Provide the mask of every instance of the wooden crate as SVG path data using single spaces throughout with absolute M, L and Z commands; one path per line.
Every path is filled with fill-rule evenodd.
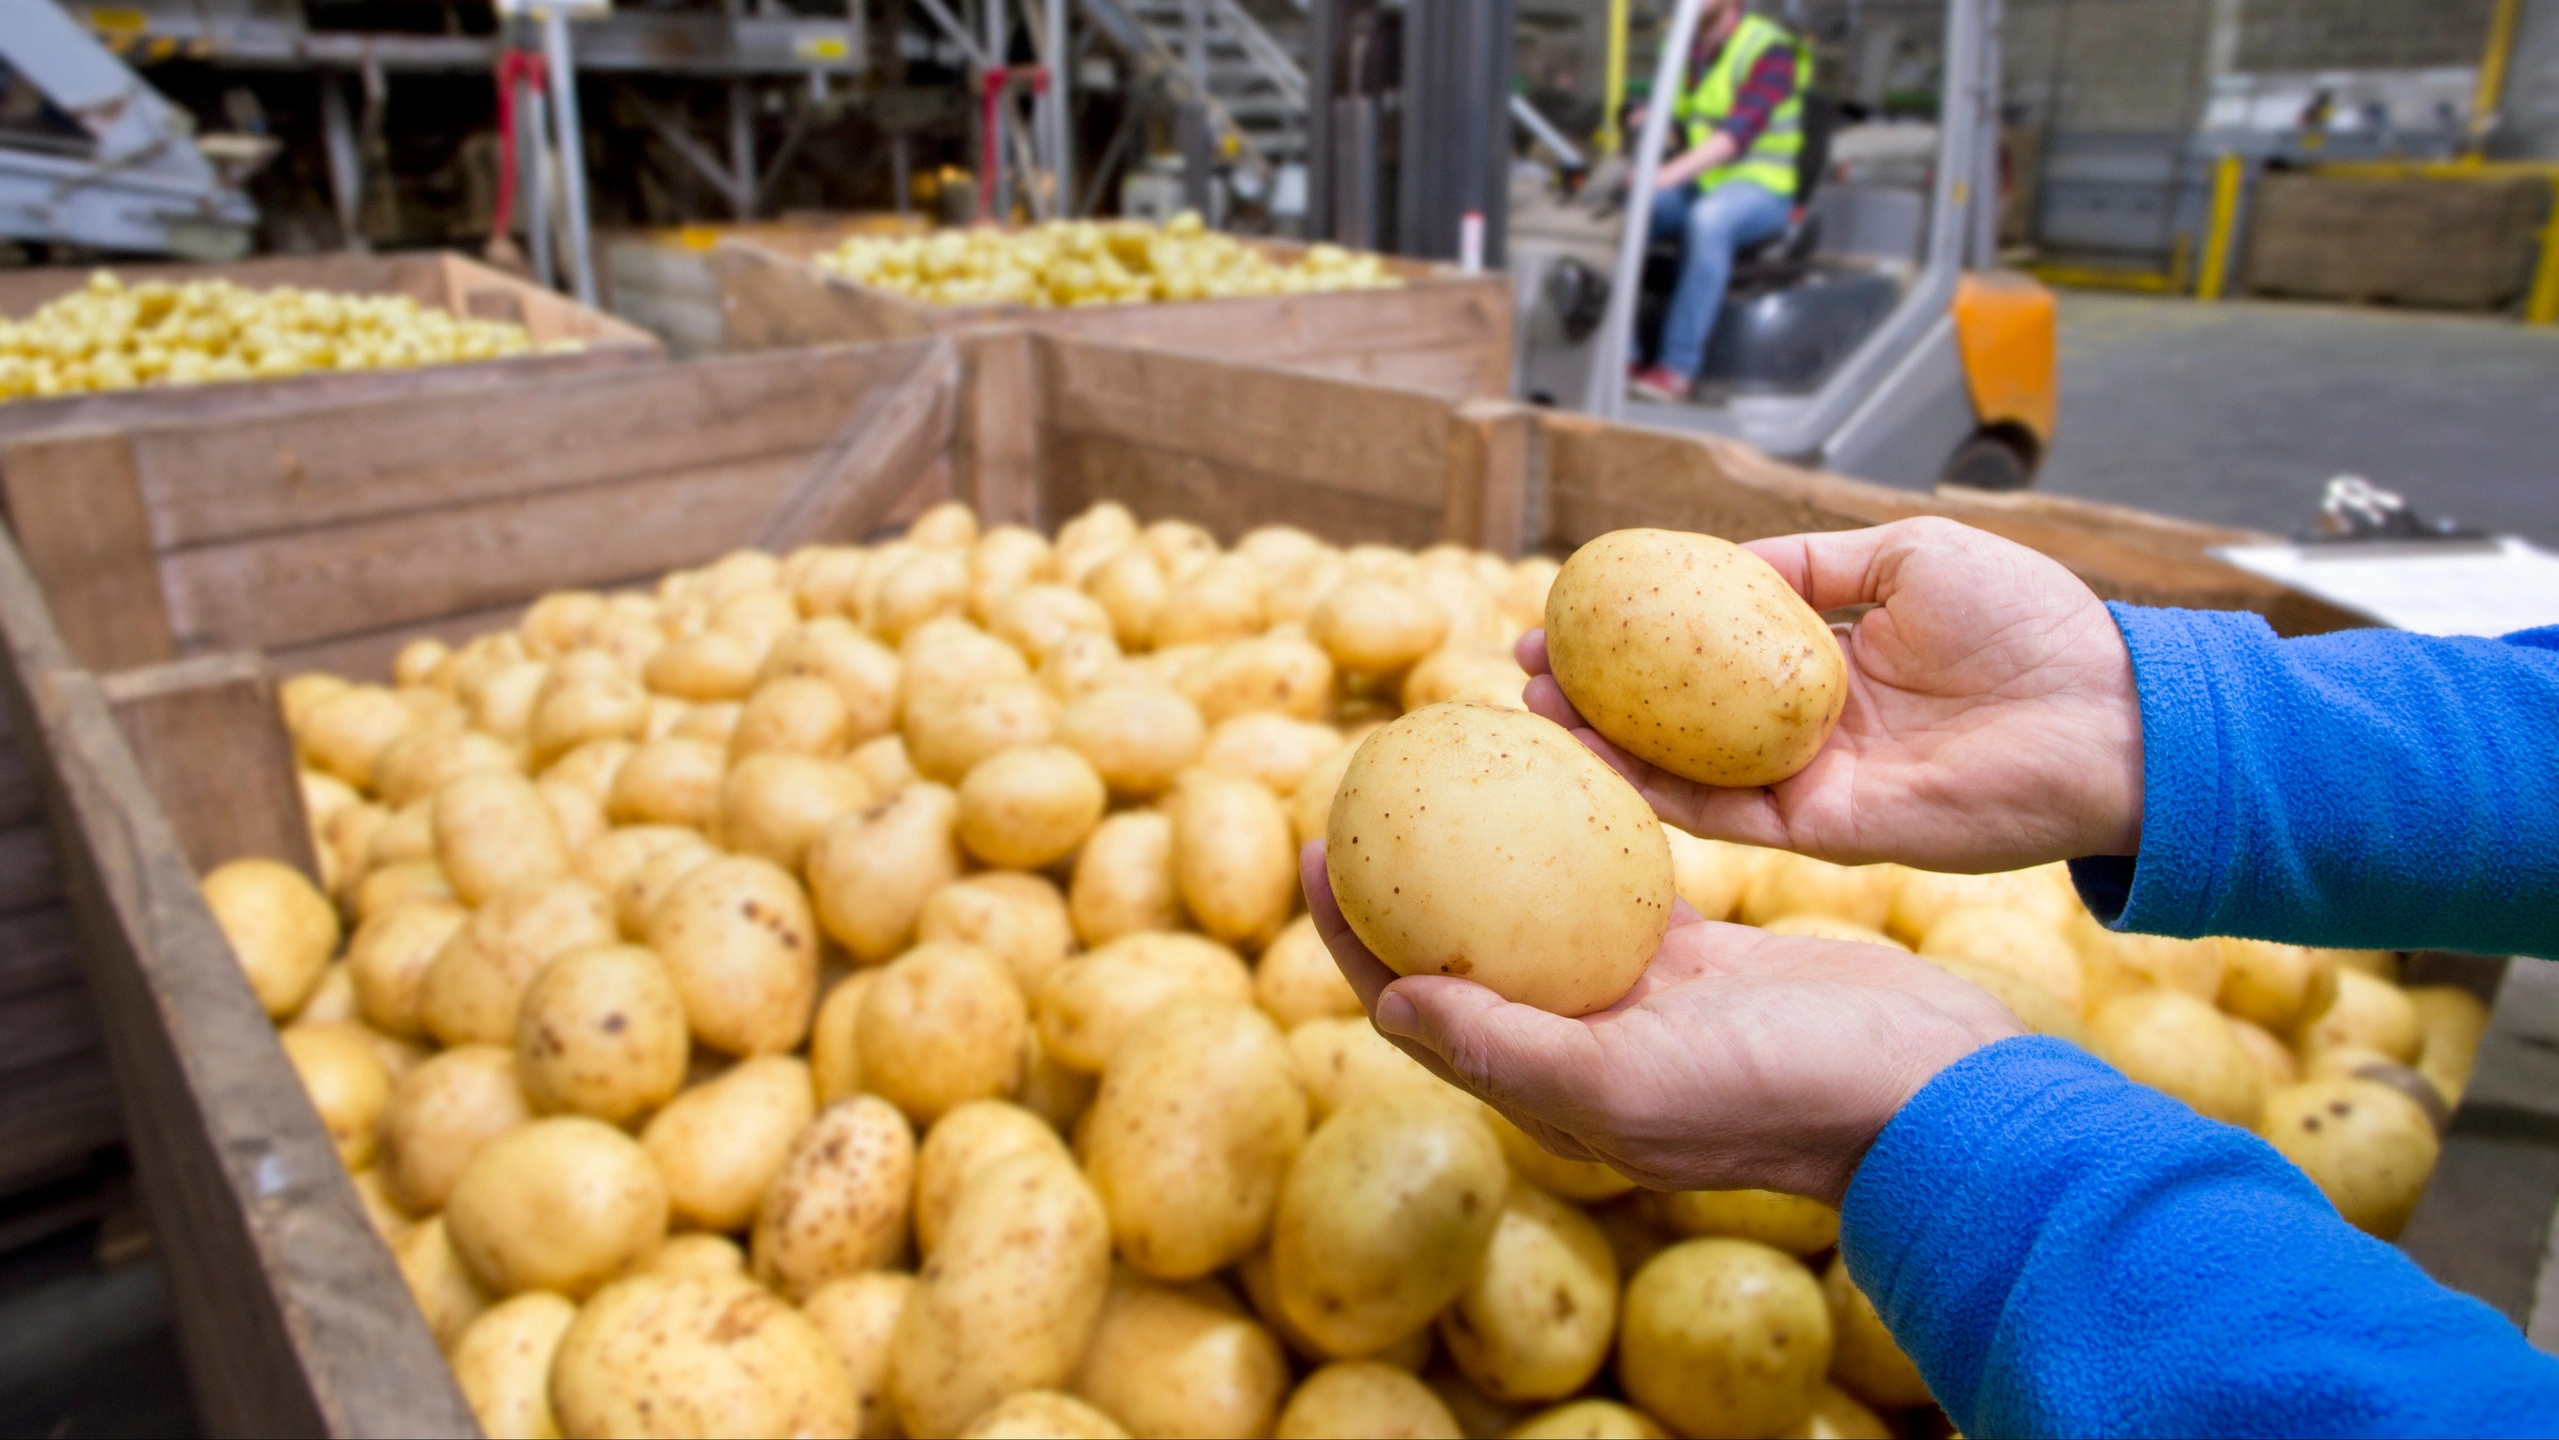
M 1293 522 L 1338 541 L 1461 542 L 1516 553 L 1634 520 L 1707 526 L 1740 537 L 1946 512 L 2049 546 L 2108 593 L 2284 610 L 2283 597 L 2200 554 L 2211 532 L 2060 501 L 2034 506 L 1933 499 L 1781 467 L 1728 443 L 1670 437 L 1305 373 L 1019 330 L 716 359 L 569 377 L 486 395 L 379 398 L 323 409 L 0 440 L 0 479 L 16 532 L 0 549 L 0 613 L 11 705 L 33 748 L 146 1206 L 172 1270 L 182 1345 L 210 1429 L 267 1433 L 467 1433 L 471 1421 L 193 882 L 212 863 L 251 852 L 311 863 L 288 744 L 272 702 L 274 674 L 311 665 L 376 676 L 407 637 L 491 629 L 545 589 L 636 583 L 737 547 L 867 537 L 946 497 L 968 501 L 988 520 L 1050 526 L 1099 498 L 1199 522 L 1229 541 L 1259 523 Z
M 938 307 L 829 274 L 808 262 L 834 242 L 812 234 L 768 233 L 722 241 L 713 256 L 728 343 L 735 348 L 904 339 L 1007 323 L 1090 339 L 1274 364 L 1317 373 L 1376 381 L 1457 397 L 1505 397 L 1510 393 L 1514 316 L 1508 281 L 1499 274 L 1466 275 L 1452 266 L 1387 257 L 1387 269 L 1407 282 L 1402 289 L 1037 310 L 1018 306 Z M 1301 247 L 1263 241 L 1273 258 L 1293 261 Z
M 678 358 L 720 353 L 731 348 L 712 253 L 723 239 L 770 240 L 788 253 L 811 254 L 853 234 L 912 234 L 931 228 L 924 216 L 867 213 L 790 215 L 773 221 L 725 225 L 693 225 L 606 234 L 598 240 L 604 268 L 603 307 L 613 314 L 657 336 Z
M 2520 300 L 2529 288 L 2553 201 L 2551 180 L 2539 175 L 2490 174 L 2473 177 L 2338 175 L 2272 172 L 2258 181 L 2250 209 L 2241 284 L 2252 294 L 2323 300 L 2475 310 L 2500 310 Z

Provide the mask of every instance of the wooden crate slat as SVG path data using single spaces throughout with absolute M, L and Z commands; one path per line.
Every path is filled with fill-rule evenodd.
M 0 1075 L 0 1139 L 0 1194 L 9 1194 L 59 1177 L 64 1171 L 84 1167 L 94 1154 L 117 1144 L 123 1132 L 114 1083 L 105 1055 L 93 1045 Z
M 14 1002 L 14 997 L 42 991 L 66 983 L 78 983 L 80 976 L 77 936 L 68 910 L 61 903 L 47 903 L 0 915 L 0 1008 Z
M 1228 542 L 1262 525 L 1292 525 L 1348 542 L 1376 542 L 1420 548 L 1442 539 L 1443 513 L 1435 495 L 1427 502 L 1391 500 L 1345 490 L 1304 486 L 1274 477 L 1229 469 L 1197 456 L 1148 446 L 1140 441 L 1092 433 L 1052 432 L 1044 464 L 1050 514 L 1062 519 L 1103 500 L 1119 501 L 1144 520 L 1177 518 L 1200 524 Z
M 0 1006 L 0 1095 L 9 1091 L 15 1073 L 99 1048 L 96 1015 L 83 978 L 75 973 L 66 979 L 13 996 Z
M 0 915 L 9 915 L 53 902 L 62 895 L 62 881 L 50 832 L 46 823 L 38 822 L 0 832 Z
M 283 724 L 270 664 L 262 654 L 227 653 L 108 676 L 102 686 L 146 780 L 191 867 L 201 875 L 233 859 L 255 857 L 288 861 L 317 883 L 322 873 L 296 775 L 296 752 Z
M 151 540 L 149 511 L 139 485 L 132 442 L 124 432 L 98 429 L 23 436 L 0 443 L 0 491 L 14 535 L 51 604 L 63 637 L 83 664 L 103 670 L 162 662 L 176 655 Z

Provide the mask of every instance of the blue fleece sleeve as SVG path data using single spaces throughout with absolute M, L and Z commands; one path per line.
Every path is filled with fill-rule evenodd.
M 2228 935 L 2326 946 L 2559 955 L 2559 628 L 2524 632 L 2501 640 L 2440 638 L 2376 630 L 2279 640 L 2256 614 L 2153 609 L 2110 605 L 2132 656 L 2142 711 L 2145 774 L 2142 840 L 2137 858 L 2073 862 L 2074 875 L 2093 912 L 2121 929 L 2176 936 Z
M 2348 1226 L 2306 1177 L 2264 1142 L 2130 1081 L 2065 1041 L 2025 1036 L 1984 1049 L 1940 1074 L 1884 1129 L 1843 1201 L 1841 1245 L 1851 1273 L 1965 1435 L 2510 1435 L 2559 1433 L 2559 1367 L 2488 1306 L 2437 1285 L 2395 1249 Z

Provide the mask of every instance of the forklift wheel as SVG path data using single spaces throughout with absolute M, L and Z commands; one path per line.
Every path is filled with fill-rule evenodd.
M 2014 443 L 1994 433 L 1980 433 L 1962 443 L 1947 461 L 1941 476 L 1945 483 L 1990 491 L 2012 491 L 2026 489 L 2034 480 L 2032 464 Z

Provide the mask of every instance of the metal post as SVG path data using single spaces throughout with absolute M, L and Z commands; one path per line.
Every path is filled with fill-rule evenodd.
M 1606 75 L 1603 91 L 1603 116 L 1597 146 L 1602 155 L 1616 155 L 1624 143 L 1619 116 L 1624 106 L 1627 60 L 1627 45 L 1630 20 L 1629 0 L 1609 0 Z
M 1975 94 L 1968 100 L 1976 109 L 1980 131 L 1975 172 L 1974 219 L 1969 268 L 1987 270 L 1997 267 L 2002 194 L 2000 158 L 2003 135 L 1998 99 L 2002 71 L 2001 40 L 2003 0 L 1982 0 L 1981 50 Z
M 1336 72 L 1340 65 L 1345 0 L 1311 0 L 1308 6 L 1307 91 L 1308 187 L 1306 233 L 1311 239 L 1338 238 L 1336 198 L 1341 185 L 1342 153 L 1336 141 Z
M 1182 181 L 1185 206 L 1198 211 L 1204 219 L 1211 218 L 1214 152 L 1214 133 L 1204 104 L 1194 102 L 1182 105 L 1176 115 L 1176 141 L 1182 164 Z
M 369 247 L 361 232 L 362 170 L 361 157 L 341 77 L 334 71 L 324 69 L 315 72 L 321 91 L 325 148 L 333 201 L 341 225 L 343 246 L 351 252 L 364 253 Z
M 757 185 L 757 165 L 754 140 L 753 91 L 749 81 L 734 78 L 728 85 L 729 161 L 732 178 L 729 187 L 733 217 L 742 222 L 753 218 Z
M 1665 33 L 1635 154 L 1619 254 L 1604 321 L 1595 342 L 1581 409 L 1598 418 L 1622 418 L 1625 396 L 1625 370 L 1631 347 L 1637 297 L 1626 277 L 1639 277 L 1644 249 L 1648 242 L 1655 180 L 1668 130 L 1671 97 L 1676 95 L 1682 67 L 1696 33 L 1704 0 L 1681 0 Z
M 527 244 L 537 280 L 545 289 L 557 289 L 557 258 L 553 247 L 548 178 L 549 161 L 545 119 L 529 78 L 520 75 L 514 80 L 518 186 L 517 205 L 526 226 Z
M 989 131 L 986 137 L 985 168 L 990 172 L 980 178 L 985 213 L 1000 225 L 1010 221 L 1011 201 L 1005 181 L 1005 149 L 1009 104 L 1000 91 L 993 102 L 983 106 Z M 998 71 L 1006 65 L 1008 29 L 1004 0 L 983 0 L 984 45 L 988 65 Z M 992 69 L 981 77 L 981 84 L 994 84 Z
M 542 13 L 555 130 L 566 209 L 573 292 L 582 305 L 595 306 L 597 295 L 589 235 L 586 182 L 582 151 L 582 133 L 577 105 L 576 79 L 567 18 L 563 11 L 554 7 Z
M 1069 12 L 1066 0 L 1045 0 L 1047 52 L 1044 62 L 1049 84 L 1043 98 L 1048 134 L 1047 165 L 1050 171 L 1051 213 L 1059 218 L 1072 218 L 1075 213 L 1075 189 L 1073 183 L 1071 112 L 1071 75 L 1073 56 L 1069 33 Z
M 1371 96 L 1346 96 L 1334 102 L 1332 181 L 1330 239 L 1355 249 L 1375 250 L 1379 243 L 1379 106 Z

